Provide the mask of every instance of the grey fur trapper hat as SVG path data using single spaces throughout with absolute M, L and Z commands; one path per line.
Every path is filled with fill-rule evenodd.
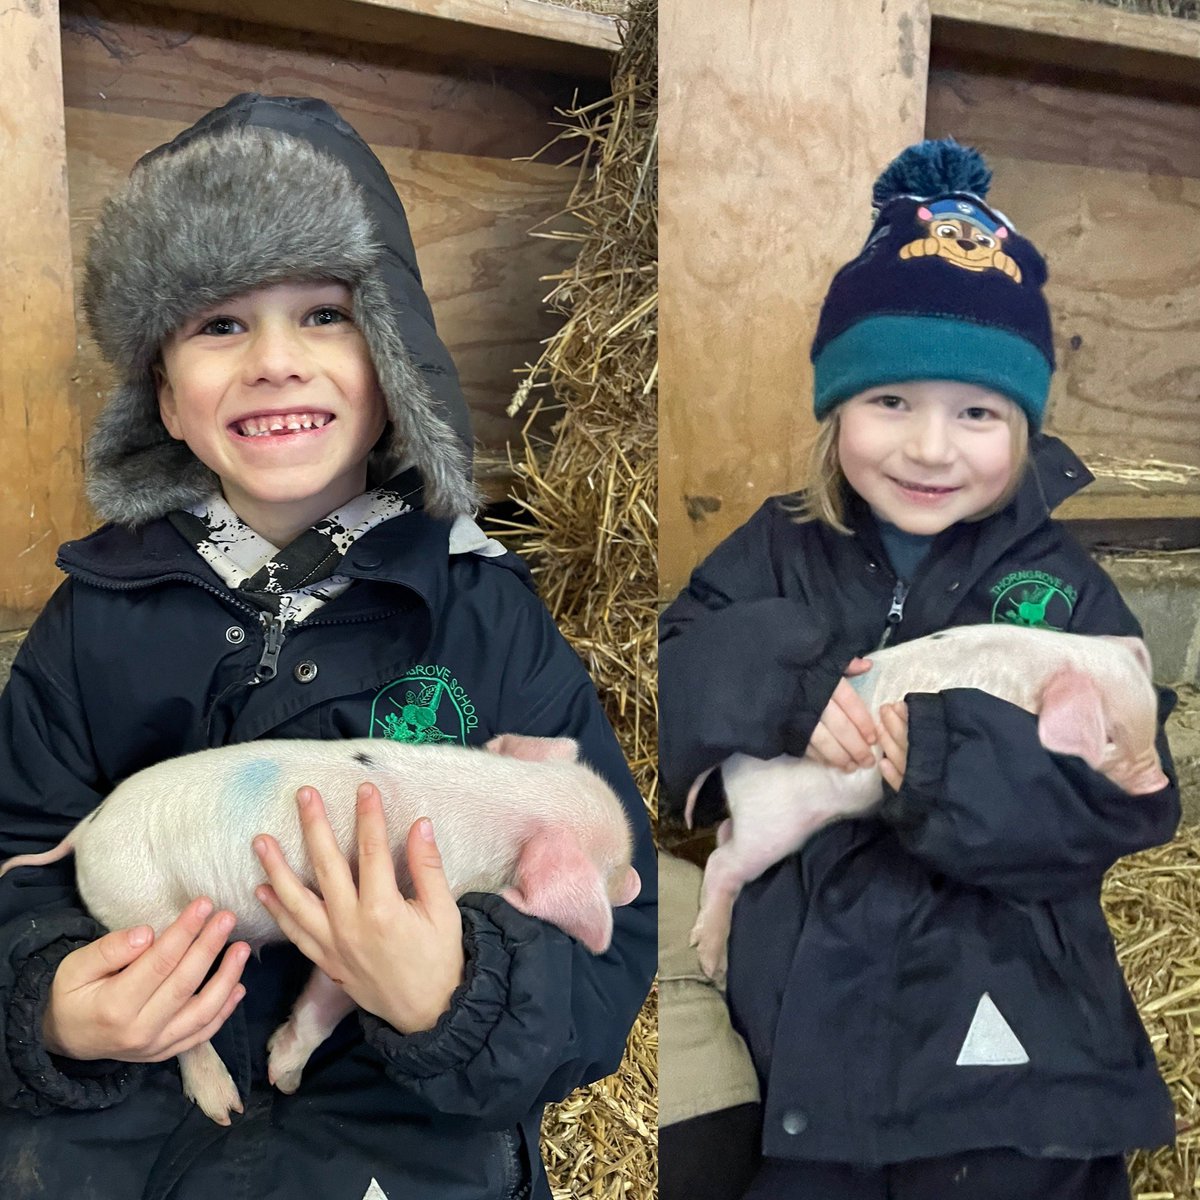
M 388 429 L 368 461 L 368 486 L 377 486 L 405 467 L 416 466 L 422 477 L 425 510 L 438 517 L 472 513 L 478 504 L 472 481 L 469 413 L 451 359 L 435 330 L 430 304 L 422 286 L 404 210 L 384 168 L 357 133 L 329 106 L 317 100 L 240 95 L 137 163 L 125 188 L 106 202 L 88 246 L 83 303 L 94 337 L 119 379 L 95 424 L 86 451 L 87 496 L 101 519 L 132 527 L 195 504 L 219 489 L 217 477 L 180 441 L 173 440 L 160 419 L 154 370 L 163 340 L 193 314 L 257 287 L 298 280 L 336 280 L 351 288 L 354 318 L 366 341 L 387 406 Z

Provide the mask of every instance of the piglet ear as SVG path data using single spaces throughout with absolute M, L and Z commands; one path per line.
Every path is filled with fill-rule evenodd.
M 537 762 L 562 761 L 575 762 L 578 758 L 578 743 L 571 738 L 550 738 L 508 733 L 491 738 L 484 746 L 487 751 L 503 756 L 513 757 L 521 760 Z
M 1039 739 L 1044 747 L 1052 752 L 1075 755 L 1082 758 L 1093 768 L 1097 768 L 1103 761 L 1107 744 L 1107 736 L 1099 688 L 1091 676 L 1073 667 L 1065 666 L 1055 672 L 1047 682 L 1043 691 L 1038 726 Z
M 613 901 L 613 907 L 619 907 L 632 903 L 641 892 L 641 881 L 636 869 L 630 866 L 618 890 L 617 896 Z
M 612 934 L 612 911 L 597 867 L 584 853 L 573 831 L 562 829 L 539 831 L 522 848 L 516 869 L 517 883 L 500 894 L 519 911 L 549 922 L 580 941 L 593 953 L 599 954 L 608 949 Z
M 1147 678 L 1152 678 L 1153 670 L 1149 652 L 1144 641 L 1140 638 L 1132 636 L 1100 635 L 1104 640 L 1125 646 L 1135 658 L 1145 673 Z

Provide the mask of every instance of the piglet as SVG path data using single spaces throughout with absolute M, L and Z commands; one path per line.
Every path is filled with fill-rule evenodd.
M 1157 708 L 1149 655 L 1142 640 L 1130 637 L 1076 635 L 1055 631 L 1000 624 L 956 627 L 873 653 L 870 671 L 849 679 L 878 723 L 880 707 L 913 692 L 935 692 L 951 688 L 976 688 L 1038 715 L 1038 740 L 1050 751 L 1078 756 L 1131 795 L 1151 794 L 1168 785 L 1156 750 Z M 847 773 L 808 759 L 783 755 L 768 761 L 734 753 L 720 767 L 730 815 L 717 829 L 718 845 L 706 863 L 699 915 L 690 936 L 705 971 L 713 978 L 723 977 L 733 903 L 743 886 L 801 846 L 818 829 L 836 820 L 869 812 L 882 800 L 882 777 L 877 765 Z M 685 814 L 690 826 L 694 803 L 707 771 L 691 786 Z
M 256 948 L 285 939 L 253 892 L 265 877 L 250 844 L 257 833 L 273 834 L 297 876 L 312 888 L 316 881 L 305 849 L 295 798 L 300 786 L 320 791 L 341 850 L 356 865 L 356 787 L 366 780 L 380 788 L 400 888 L 411 894 L 404 848 L 407 831 L 421 815 L 431 818 L 450 888 L 456 897 L 472 891 L 497 892 L 521 911 L 553 923 L 599 955 L 611 942 L 613 908 L 633 901 L 641 883 L 631 863 L 632 834 L 620 801 L 603 779 L 578 761 L 575 741 L 503 734 L 481 749 L 369 739 L 260 741 L 207 750 L 151 766 L 123 782 L 53 850 L 8 859 L 0 875 L 17 867 L 49 864 L 74 851 L 79 892 L 90 913 L 109 930 L 148 923 L 160 934 L 192 897 L 203 894 L 238 917 L 234 936 Z M 316 968 L 288 1018 L 269 1040 L 269 1080 L 283 1092 L 295 1092 L 308 1057 L 354 1006 L 344 991 Z M 210 1042 L 179 1055 L 185 1093 L 216 1123 L 230 1124 L 230 1111 L 243 1111 L 236 1087 Z

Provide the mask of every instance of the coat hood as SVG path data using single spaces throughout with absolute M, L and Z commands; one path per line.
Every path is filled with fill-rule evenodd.
M 386 401 L 389 425 L 369 460 L 368 485 L 379 484 L 405 466 L 417 466 L 423 479 L 426 508 L 434 515 L 451 517 L 474 511 L 469 413 L 450 356 L 436 333 L 431 307 L 422 285 L 404 209 L 383 166 L 356 132 L 324 101 L 245 94 L 233 99 L 137 162 L 126 187 L 105 204 L 89 245 L 84 284 L 84 306 L 94 337 L 118 374 L 118 382 L 94 426 L 86 453 L 88 497 L 102 519 L 133 527 L 202 500 L 219 487 L 216 477 L 183 442 L 172 439 L 160 419 L 153 371 L 163 339 L 193 314 L 257 287 L 295 280 L 335 279 L 351 288 L 355 321 L 364 336 Z

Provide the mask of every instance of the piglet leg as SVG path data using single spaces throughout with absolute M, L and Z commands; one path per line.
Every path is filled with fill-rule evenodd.
M 689 938 L 690 944 L 697 948 L 701 967 L 710 978 L 720 982 L 726 973 L 726 948 L 730 929 L 733 904 L 744 883 L 735 852 L 731 853 L 728 846 L 733 830 L 733 822 L 726 818 L 717 828 L 718 845 L 707 860 L 701 888 L 700 908 Z
M 303 1070 L 312 1053 L 333 1031 L 338 1024 L 355 1006 L 346 992 L 323 972 L 315 968 L 306 986 L 298 998 L 288 1019 L 274 1033 L 268 1043 L 268 1077 L 271 1083 L 283 1093 L 292 1094 L 298 1089 Z
M 807 760 L 784 756 L 765 761 L 735 753 L 721 767 L 730 817 L 718 830 L 718 846 L 707 859 L 701 893 L 700 909 L 690 940 L 698 949 L 701 966 L 712 979 L 721 980 L 726 969 L 726 949 L 733 905 L 743 886 L 761 875 L 769 867 L 800 848 L 819 829 L 834 820 L 864 812 L 879 800 L 882 793 L 878 768 L 861 769 L 848 775 Z
M 178 1055 L 184 1092 L 214 1122 L 226 1126 L 231 1124 L 230 1112 L 235 1111 L 241 1113 L 243 1109 L 238 1092 L 226 1067 L 210 1043 L 206 1041 Z

